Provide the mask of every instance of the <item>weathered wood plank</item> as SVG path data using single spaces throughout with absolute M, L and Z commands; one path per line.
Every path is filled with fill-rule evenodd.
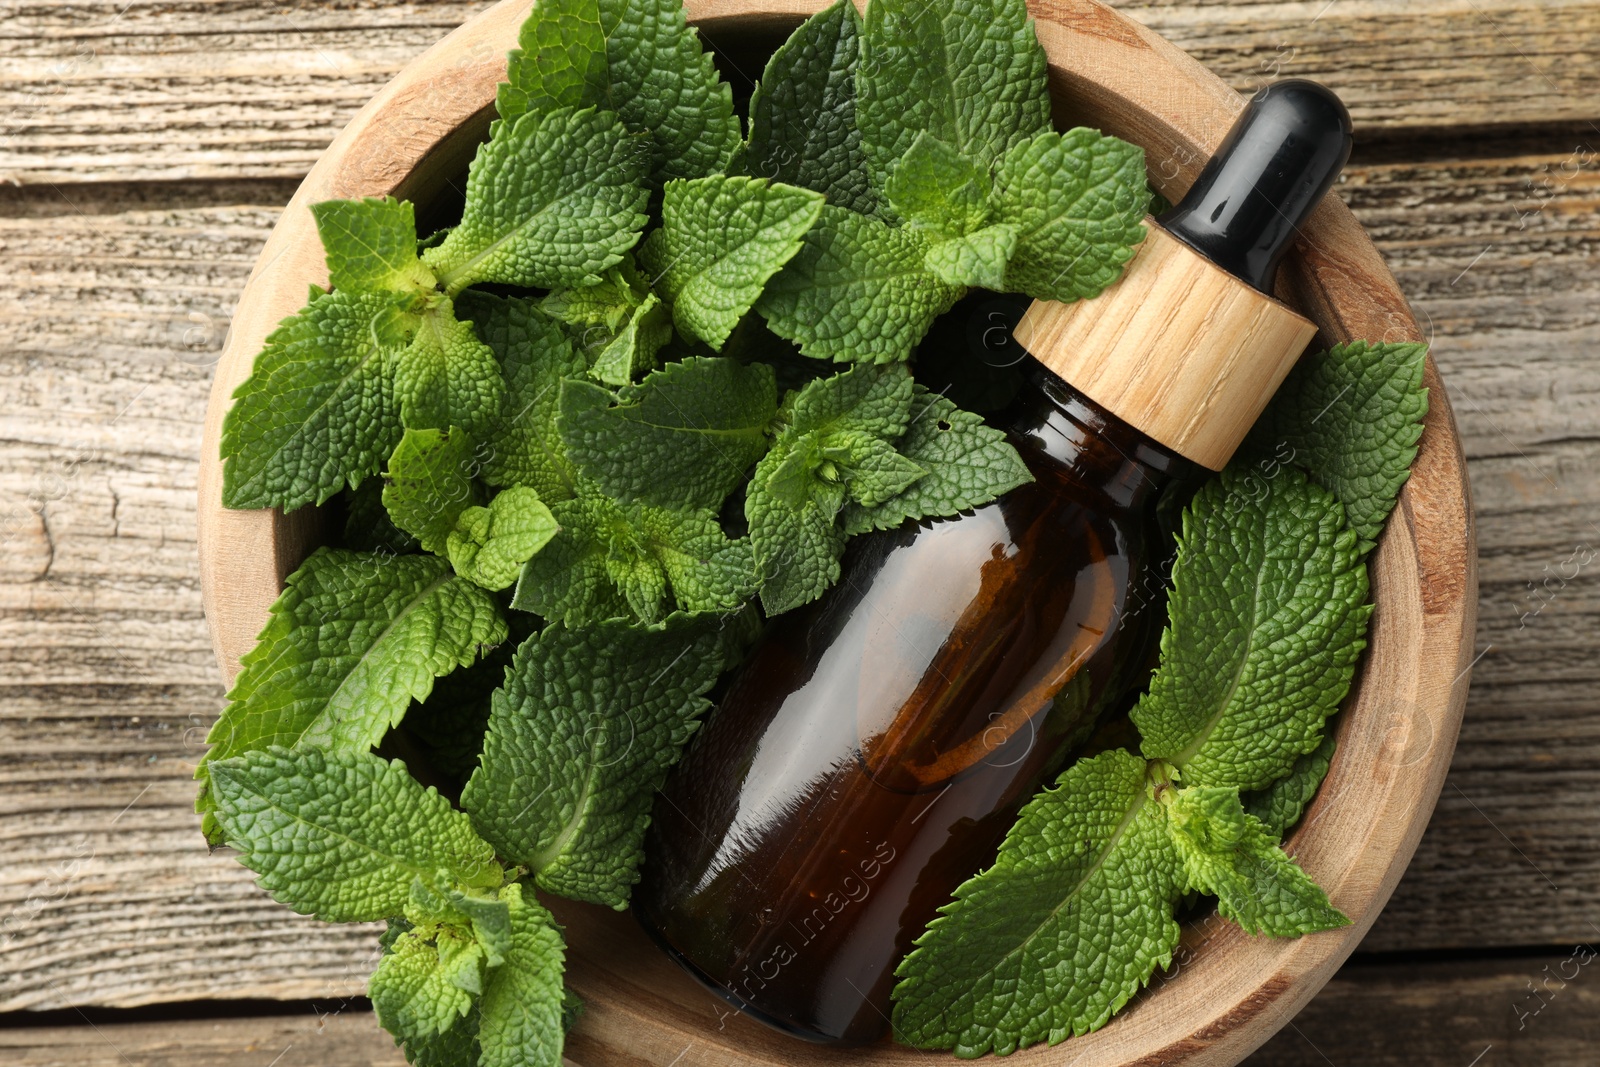
M 1466 1067 L 1472 1063 L 1544 1065 L 1588 1062 L 1600 1037 L 1600 986 L 1594 981 L 1594 949 L 1586 947 L 1545 957 L 1484 962 L 1374 965 L 1357 962 L 1346 967 L 1294 1021 L 1245 1062 L 1245 1067 L 1325 1067 L 1329 1064 L 1398 1067 L 1432 1064 Z M 336 1002 L 290 1016 L 0 1029 L 0 1057 L 11 1067 L 212 1067 L 225 1062 L 247 1067 L 401 1067 L 405 1060 L 366 1010 L 339 1009 Z M 696 1064 L 692 1049 L 680 1062 Z
M 488 2 L 484 0 L 412 0 L 394 6 L 359 0 L 341 3 L 187 0 L 5 0 L 0 3 L 0 181 L 42 184 L 147 179 L 302 176 L 337 131 L 400 67 Z M 1129 1 L 1118 5 L 1188 50 L 1243 91 L 1280 76 L 1324 79 L 1346 96 L 1364 137 L 1393 137 L 1464 128 L 1561 127 L 1596 135 L 1590 123 L 1600 117 L 1600 4 L 1592 0 L 1305 0 L 1246 3 L 1228 0 L 1170 3 Z
M 316 1013 L 309 1004 L 304 1015 L 130 1024 L 101 1024 L 0 1030 L 0 1057 L 11 1067 L 214 1067 L 224 1063 L 247 1067 L 404 1067 L 405 1058 L 366 1010 Z
M 220 694 L 195 584 L 192 487 L 209 369 L 235 296 L 290 184 L 75 188 L 72 205 L 47 188 L 0 193 L 0 284 L 15 299 L 0 305 L 0 759 L 0 830 L 0 1006 L 15 1008 L 257 996 L 298 998 L 355 992 L 370 962 L 371 931 L 333 928 L 296 918 L 266 899 L 231 858 L 204 852 L 190 808 L 189 775 Z M 1600 866 L 1590 814 L 1600 799 L 1600 668 L 1592 654 L 1600 615 L 1599 558 L 1566 581 L 1540 613 L 1523 620 L 1527 581 L 1542 581 L 1580 545 L 1600 546 L 1600 399 L 1588 365 L 1600 327 L 1600 273 L 1592 253 L 1600 226 L 1600 183 L 1581 166 L 1534 215 L 1525 182 L 1567 159 L 1563 152 L 1474 162 L 1358 165 L 1342 190 L 1377 236 L 1434 334 L 1471 458 L 1483 550 L 1483 657 L 1450 785 L 1416 860 L 1367 948 L 1561 943 L 1587 937 Z

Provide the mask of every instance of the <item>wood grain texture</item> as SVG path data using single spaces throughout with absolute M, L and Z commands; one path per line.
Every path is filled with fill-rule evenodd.
M 1340 749 L 1323 788 L 1287 847 L 1353 922 L 1344 930 L 1284 941 L 1222 935 L 1158 992 L 1139 1000 L 1068 1054 L 1039 1046 L 1018 1054 L 1025 1063 L 1060 1064 L 1070 1057 L 1108 1066 L 1156 1059 L 1202 1067 L 1234 1065 L 1292 1017 L 1331 976 L 1373 922 L 1411 858 L 1442 784 L 1464 707 L 1476 605 L 1476 550 L 1464 466 L 1448 401 L 1430 364 L 1432 404 L 1411 480 L 1371 562 L 1375 608 L 1362 670 L 1338 727 Z M 503 0 L 418 58 L 366 105 L 313 168 L 274 229 L 247 284 L 216 370 L 201 449 L 199 547 L 203 599 L 224 675 L 235 675 L 286 575 L 316 541 L 314 514 L 230 511 L 221 507 L 221 462 L 217 450 L 223 417 L 268 332 L 302 305 L 307 284 L 327 277 L 309 205 L 325 198 L 360 196 L 430 197 L 459 173 L 484 130 L 504 62 L 492 60 L 514 44 L 527 0 Z M 1221 81 L 1172 45 L 1094 0 L 1058 0 L 1035 9 L 1059 120 L 1085 123 L 1144 146 L 1149 158 L 1182 160 L 1151 179 L 1168 196 L 1178 196 L 1226 133 L 1242 103 Z M 591 1041 L 571 1056 L 590 1065 L 669 1059 L 685 1035 L 734 1064 L 822 1063 L 828 1057 L 752 1025 L 716 1025 L 682 1002 L 706 995 L 637 936 L 623 941 L 613 922 L 568 926 L 568 984 L 588 1002 Z M 1346 206 L 1328 199 L 1311 215 L 1279 284 L 1332 341 L 1371 336 L 1410 341 L 1421 335 L 1392 276 Z M 740 52 L 740 41 L 773 39 L 773 32 L 824 6 L 823 0 L 688 0 L 687 12 L 738 68 L 761 58 Z M 856 1056 L 861 1062 L 890 1063 L 921 1055 L 904 1047 L 874 1046 Z M 1411 758 L 1406 743 L 1423 734 L 1434 742 Z
M 1340 1067 L 1415 1067 L 1418 1061 L 1467 1067 L 1478 1055 L 1485 1064 L 1531 1067 L 1588 1062 L 1600 1037 L 1600 993 L 1592 946 L 1579 946 L 1560 953 L 1522 959 L 1378 966 L 1358 964 L 1345 968 L 1294 1021 L 1245 1062 L 1246 1067 Z M 403 1067 L 404 1058 L 368 1012 L 331 1003 L 304 1006 L 303 1013 L 263 1018 L 218 1018 L 193 1021 L 80 1025 L 0 1029 L 0 1059 L 10 1067 L 267 1067 Z M 698 1065 L 707 1062 L 686 1044 L 680 1063 Z M 581 1021 L 571 1040 L 581 1048 L 590 1025 Z
M 369 0 L 232 0 L 226 4 L 199 0 L 0 0 L 0 181 L 41 184 L 115 180 L 302 176 L 353 114 L 412 57 L 486 4 L 485 0 L 410 0 L 392 5 Z M 1579 129 L 1594 137 L 1590 123 L 1600 118 L 1600 10 L 1589 0 L 1301 0 L 1292 2 L 1203 1 L 1184 3 L 1125 2 L 1121 7 L 1196 56 L 1235 88 L 1247 93 L 1278 76 L 1306 76 L 1328 82 L 1349 102 L 1363 137 L 1404 137 L 1461 127 L 1541 126 Z
M 1014 334 L 1023 348 L 1093 401 L 1177 453 L 1213 471 L 1224 468 L 1318 329 L 1296 311 L 1244 284 L 1147 219 L 1147 235 L 1117 283 L 1098 298 L 1069 304 L 1038 300 L 1029 307 Z

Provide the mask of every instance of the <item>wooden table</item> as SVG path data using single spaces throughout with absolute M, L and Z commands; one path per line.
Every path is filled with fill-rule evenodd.
M 309 0 L 0 0 L 0 541 L 0 1065 L 303 1067 L 402 1064 L 360 999 L 374 946 L 370 930 L 313 924 L 272 903 L 229 856 L 206 854 L 191 810 L 191 771 L 222 695 L 199 601 L 193 534 L 200 414 L 234 301 L 267 231 L 313 159 L 355 110 L 405 62 L 485 4 L 480 0 L 314 3 Z M 1279 76 L 1317 77 L 1343 93 L 1358 121 L 1357 157 L 1339 191 L 1375 236 L 1432 337 L 1470 458 L 1482 553 L 1479 649 L 1465 728 L 1438 811 L 1404 882 L 1355 959 L 1251 1064 L 1498 1066 L 1594 1062 L 1600 1023 L 1600 829 L 1600 375 L 1600 0 L 1199 0 L 1122 5 L 1247 91 Z

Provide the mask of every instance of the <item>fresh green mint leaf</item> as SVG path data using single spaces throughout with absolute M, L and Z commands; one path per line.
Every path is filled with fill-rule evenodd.
M 524 565 L 556 535 L 559 527 L 553 515 L 534 490 L 524 487 L 515 487 L 498 493 L 487 507 L 469 507 L 457 517 L 454 528 L 448 535 L 446 553 L 457 574 L 488 590 L 499 591 L 516 581 Z
M 481 438 L 489 447 L 479 473 L 488 484 L 504 487 L 523 486 L 534 489 L 546 503 L 571 496 L 571 470 L 563 455 L 557 423 L 561 381 L 584 374 L 585 362 L 558 324 L 542 313 L 534 301 L 466 292 L 457 301 L 458 310 L 473 321 L 481 339 L 489 346 L 502 367 L 508 393 L 500 420 Z
M 787 399 L 781 419 L 784 425 L 770 452 L 758 464 L 747 493 L 745 509 L 764 608 L 769 615 L 777 615 L 814 600 L 838 580 L 846 536 L 837 519 L 847 500 L 870 501 L 872 507 L 896 496 L 926 473 L 922 467 L 895 452 L 889 443 L 907 431 L 915 385 L 903 363 L 880 366 L 861 364 L 830 378 L 815 380 Z
M 847 431 L 822 438 L 820 451 L 823 463 L 835 468 L 850 498 L 864 507 L 875 507 L 902 493 L 926 474 L 926 470 L 894 449 L 893 445 L 879 437 L 860 431 Z
M 403 933 L 381 959 L 370 980 L 368 992 L 380 1025 L 399 1038 L 413 1041 L 435 1037 L 451 1030 L 470 1012 L 475 994 L 483 992 L 484 950 L 470 937 L 443 927 L 429 941 L 414 930 Z
M 1173 793 L 1167 807 L 1172 839 L 1182 859 L 1189 888 L 1217 895 L 1219 912 L 1252 935 L 1264 933 L 1276 937 L 1291 937 L 1350 925 L 1350 920 L 1331 905 L 1325 892 L 1278 847 L 1276 836 L 1243 809 L 1236 789 L 1187 787 Z
M 696 178 L 723 172 L 741 141 L 732 95 L 687 20 L 680 0 L 549 0 L 536 5 L 521 30 L 518 50 L 510 54 L 507 82 L 500 87 L 496 105 L 503 123 L 515 122 L 523 114 L 567 107 L 596 106 L 619 114 L 628 131 L 648 139 L 648 170 L 655 187 L 673 179 Z
M 936 4 L 921 0 L 874 0 L 866 14 L 859 75 L 857 113 L 865 155 L 875 189 L 885 190 L 892 172 L 924 131 L 940 139 L 987 172 L 1017 142 L 1050 129 L 1050 99 L 1047 79 L 1048 63 L 1023 0 L 957 0 Z
M 1258 790 L 1289 773 L 1298 759 L 1318 747 L 1326 720 L 1349 689 L 1370 613 L 1366 568 L 1338 501 L 1295 470 L 1283 467 L 1269 480 L 1232 467 L 1201 489 L 1185 514 L 1169 600 L 1169 620 L 1161 641 L 1161 661 L 1149 688 L 1132 712 L 1146 758 L 1167 760 L 1179 768 L 1184 785 Z
M 523 885 L 513 883 L 501 889 L 501 898 L 510 908 L 510 949 L 503 964 L 492 970 L 483 996 L 478 1036 L 481 1049 L 480 1067 L 561 1067 L 567 1001 L 563 991 L 565 948 L 561 933 L 552 916 Z
M 435 278 L 419 261 L 413 206 L 410 202 L 388 197 L 320 202 L 310 206 L 326 253 L 331 285 L 336 290 L 415 292 L 430 292 L 435 286 Z
M 1052 1043 L 1099 1028 L 1147 983 L 1157 966 L 1168 966 L 1181 932 L 1172 914 L 1185 887 L 1183 869 L 1160 805 L 1151 799 L 1145 761 L 1119 749 L 1076 763 L 1026 805 L 1003 843 L 993 866 L 963 884 L 898 967 L 893 1019 L 898 1038 L 921 1047 L 951 1048 L 961 1057 L 1006 1053 L 1044 1041 Z
M 925 231 L 936 240 L 961 237 L 983 228 L 991 216 L 992 182 L 987 169 L 931 133 L 923 132 L 916 137 L 886 182 L 885 193 L 891 207 L 909 225 Z
M 452 574 L 448 562 L 429 556 L 385 556 L 321 548 L 289 577 L 255 649 L 245 655 L 227 704 L 208 738 L 212 748 L 195 773 L 204 782 L 197 810 L 209 813 L 215 803 L 209 769 L 216 761 L 270 746 L 305 749 L 319 747 L 342 753 L 361 753 L 375 746 L 414 701 L 427 698 L 437 677 L 473 663 L 483 652 L 507 639 L 507 627 L 498 604 L 482 589 Z M 216 838 L 208 819 L 207 835 Z
M 576 628 L 554 623 L 520 647 L 503 688 L 496 694 L 481 766 L 463 792 L 462 803 L 478 828 L 506 858 L 530 870 L 541 889 L 621 909 L 636 878 L 652 797 L 709 703 L 705 695 L 724 668 L 716 620 L 678 618 L 648 629 L 617 621 Z
M 777 414 L 776 382 L 771 367 L 762 363 L 744 364 L 729 358 L 690 357 L 649 375 L 640 385 L 624 388 L 614 399 L 608 391 L 571 381 L 564 385 L 561 430 L 568 456 L 586 476 L 609 495 L 623 502 L 638 501 L 664 507 L 717 508 L 742 481 L 769 446 L 768 430 Z
M 479 1067 L 479 1051 L 477 1043 L 478 1015 L 477 1011 L 470 1011 L 448 1030 L 441 1034 L 404 1040 L 403 1050 L 408 1064 L 414 1067 Z
M 451 302 L 444 300 L 421 315 L 414 339 L 394 360 L 395 389 L 400 402 L 401 422 L 409 429 L 461 427 L 471 433 L 480 434 L 502 417 L 507 387 L 493 351 L 478 338 L 471 323 L 457 320 Z
M 630 130 L 650 135 L 652 184 L 659 186 L 671 180 L 699 178 L 723 172 L 741 142 L 740 122 L 734 112 L 731 89 L 718 75 L 711 56 L 702 47 L 696 31 L 689 27 L 681 0 L 599 0 L 610 65 L 610 89 L 604 105 L 618 112 Z
M 609 72 L 606 37 L 597 0 L 540 0 L 530 11 L 519 32 L 519 47 L 509 53 L 507 79 L 498 86 L 497 110 L 502 122 L 512 122 L 525 113 L 599 105 L 611 107 L 606 101 Z
M 1428 410 L 1428 393 L 1423 381 L 1428 346 L 1416 343 L 1372 343 L 1357 341 L 1300 360 L 1252 432 L 1248 447 L 1255 455 L 1300 465 L 1343 503 L 1364 555 L 1372 549 L 1409 475 Z
M 462 221 L 438 247 L 426 251 L 422 257 L 451 297 L 473 284 L 494 283 L 539 288 L 594 284 L 635 245 L 647 220 L 644 145 L 609 111 L 564 108 L 545 113 L 529 113 L 500 127 L 496 136 L 481 147 L 470 169 Z
M 424 550 L 444 556 L 449 533 L 454 529 L 458 515 L 481 502 L 481 492 L 472 478 L 477 465 L 472 438 L 460 429 L 444 430 L 407 430 L 389 460 L 381 501 L 394 525 L 416 539 Z
M 751 545 L 747 539 L 729 540 L 711 509 L 672 510 L 640 504 L 620 504 L 590 483 L 579 480 L 577 497 L 549 505 L 561 531 L 524 569 L 513 602 L 517 608 L 582 627 L 604 619 L 628 616 L 647 623 L 658 621 L 672 610 L 672 603 L 689 612 L 728 610 L 738 606 L 755 591 L 756 574 Z
M 925 261 L 927 269 L 947 285 L 1002 290 L 1006 288 L 1008 269 L 1018 244 L 1018 232 L 1014 226 L 1002 223 L 988 226 L 968 235 L 942 241 L 929 248 Z
M 846 536 L 836 520 L 846 498 L 842 485 L 819 483 L 804 469 L 790 463 L 787 472 L 783 461 L 791 458 L 792 452 L 774 450 L 758 464 L 745 506 L 764 612 L 773 617 L 815 600 L 838 580 Z M 781 487 L 785 481 L 800 488 L 772 488 L 775 478 Z
M 748 177 L 718 176 L 670 183 L 664 189 L 661 228 L 652 234 L 641 250 L 641 264 L 670 303 L 678 331 L 720 350 L 737 324 L 755 304 L 770 278 L 799 252 L 804 236 L 816 223 L 826 199 L 814 191 Z
M 801 434 L 858 431 L 893 441 L 905 433 L 911 417 L 915 395 L 915 383 L 905 365 L 896 364 L 885 366 L 859 365 L 827 378 L 813 381 L 793 395 L 786 403 L 784 440 L 792 440 Z
M 1017 228 L 1018 238 L 1006 277 L 1006 289 L 1040 299 L 1064 302 L 1094 297 L 1117 280 L 1144 235 L 1143 221 L 1149 200 L 1143 150 L 1136 145 L 1080 127 L 1061 134 L 1047 131 L 1015 145 L 1001 158 L 995 180 L 996 220 Z
M 937 317 L 950 309 L 965 291 L 943 281 L 925 266 L 930 245 L 929 238 L 910 227 L 892 228 L 880 220 L 826 205 L 816 226 L 806 236 L 803 249 L 769 284 L 757 306 L 774 333 L 796 343 L 807 356 L 838 361 L 881 363 L 906 360 Z
M 1329 771 L 1337 745 L 1335 733 L 1328 727 L 1322 741 L 1314 751 L 1297 759 L 1288 774 L 1261 791 L 1243 797 L 1245 808 L 1249 814 L 1258 819 L 1274 838 L 1280 838 L 1299 821 Z
M 627 385 L 655 364 L 656 355 L 672 338 L 671 310 L 652 291 L 627 259 L 619 268 L 611 270 L 599 285 L 586 288 L 559 290 L 548 295 L 539 305 L 545 313 L 569 326 L 587 360 L 591 377 L 612 386 Z
M 855 504 L 846 507 L 844 525 L 847 534 L 895 528 L 907 520 L 948 516 L 988 503 L 1012 489 L 1033 480 L 1033 476 L 1001 431 L 986 426 L 979 416 L 963 410 L 944 397 L 929 392 L 918 385 L 911 412 L 909 427 L 895 445 L 899 452 L 927 473 L 903 492 L 871 508 Z
M 304 310 L 286 320 L 269 336 L 250 377 L 234 392 L 234 403 L 225 416 L 221 440 L 224 469 L 223 503 L 234 509 L 277 507 L 288 513 L 306 504 L 319 504 L 377 472 L 401 435 L 399 404 L 391 385 L 391 362 L 412 340 L 406 318 L 392 295 L 342 292 L 315 296 Z
M 748 174 L 821 192 L 832 205 L 869 215 L 877 213 L 877 199 L 870 186 L 856 118 L 856 80 L 860 49 L 861 19 L 850 0 L 839 0 L 809 19 L 772 56 L 750 101 L 750 134 L 743 166 Z
M 369 753 L 340 753 L 311 748 L 295 751 L 273 746 L 209 765 L 217 819 L 227 844 L 239 851 L 241 862 L 259 875 L 260 884 L 279 902 L 328 922 L 368 922 L 403 914 L 415 881 L 433 882 L 442 871 L 459 884 L 484 887 L 498 886 L 503 876 L 492 849 L 476 834 L 468 819 L 435 791 L 418 783 L 403 763 L 387 761 Z
M 630 314 L 619 330 L 609 336 L 584 334 L 584 350 L 591 355 L 589 373 L 596 380 L 615 386 L 627 385 L 656 364 L 656 355 L 672 338 L 671 310 L 652 292 Z

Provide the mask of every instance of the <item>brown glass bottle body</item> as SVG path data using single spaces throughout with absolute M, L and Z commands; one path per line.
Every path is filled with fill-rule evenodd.
M 703 982 L 742 1009 L 796 1036 L 839 1044 L 871 1042 L 887 1030 L 894 967 L 959 884 L 988 863 L 1022 803 L 1083 746 L 1102 713 L 1140 681 L 1160 612 L 1135 610 L 1151 583 L 1155 495 L 1181 461 L 1031 362 L 1029 382 L 1008 433 L 1037 480 L 976 511 L 855 539 L 846 555 L 841 580 L 820 601 L 775 620 L 658 796 L 634 910 L 648 931 Z

